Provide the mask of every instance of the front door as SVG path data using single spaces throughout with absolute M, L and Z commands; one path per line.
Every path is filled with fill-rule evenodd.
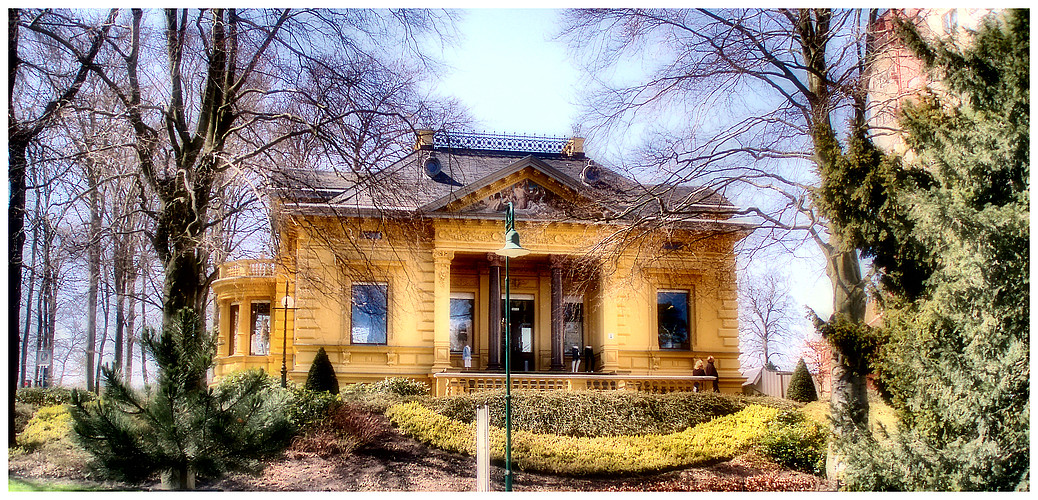
M 530 298 L 511 298 L 510 325 L 501 330 L 509 332 L 512 351 L 511 360 L 512 364 L 511 368 L 512 372 L 525 371 L 532 371 L 536 369 L 533 349 L 534 341 L 534 325 L 535 315 L 534 300 Z

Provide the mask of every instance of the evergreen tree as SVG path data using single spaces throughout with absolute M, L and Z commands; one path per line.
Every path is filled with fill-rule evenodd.
M 818 399 L 814 384 L 811 375 L 807 369 L 805 361 L 801 358 L 796 366 L 792 375 L 790 381 L 787 391 L 787 399 L 805 403 L 815 401 Z
M 845 480 L 851 489 L 892 490 L 1005 490 L 1029 488 L 1029 13 L 1025 10 L 1007 10 L 1001 18 L 987 18 L 971 42 L 962 49 L 950 42 L 929 44 L 907 23 L 898 32 L 940 80 L 942 89 L 907 107 L 901 121 L 915 158 L 912 163 L 930 175 L 928 184 L 902 185 L 890 193 L 907 210 L 909 236 L 934 258 L 924 263 L 933 269 L 918 295 L 885 293 L 885 337 L 878 359 L 880 378 L 900 416 L 898 433 L 883 443 L 864 441 L 851 447 Z M 883 257 L 904 262 L 914 257 L 890 252 Z
M 90 402 L 77 391 L 73 393 L 73 426 L 77 439 L 93 456 L 98 467 L 111 476 L 134 483 L 147 479 L 155 472 L 163 473 L 163 482 L 176 489 L 193 489 L 195 475 L 217 477 L 228 470 L 253 466 L 256 460 L 283 449 L 293 432 L 282 410 L 287 395 L 267 382 L 267 377 L 260 371 L 245 372 L 237 382 L 212 389 L 206 387 L 206 372 L 214 364 L 215 338 L 198 329 L 195 314 L 185 308 L 176 318 L 176 322 L 157 336 L 147 331 L 142 340 L 143 347 L 152 354 L 159 368 L 159 379 L 150 396 L 136 392 L 110 367 L 104 367 L 105 390 L 100 401 Z
M 305 386 L 306 390 L 319 391 L 327 391 L 333 394 L 339 394 L 339 383 L 333 367 L 324 348 L 322 346 L 315 356 L 309 371 Z

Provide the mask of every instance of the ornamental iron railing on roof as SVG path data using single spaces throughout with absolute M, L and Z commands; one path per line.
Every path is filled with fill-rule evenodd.
M 462 149 L 525 152 L 536 153 L 561 153 L 570 139 L 561 137 L 494 134 L 448 131 L 438 131 L 434 137 L 435 147 Z

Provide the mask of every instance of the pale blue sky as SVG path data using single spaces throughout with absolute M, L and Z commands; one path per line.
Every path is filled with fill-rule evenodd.
M 577 71 L 567 60 L 564 44 L 551 41 L 557 24 L 557 11 L 546 9 L 467 9 L 458 28 L 463 37 L 458 46 L 445 50 L 444 59 L 453 69 L 437 88 L 441 93 L 453 95 L 465 104 L 476 121 L 475 130 L 542 135 L 569 136 L 578 118 L 575 91 L 579 77 Z

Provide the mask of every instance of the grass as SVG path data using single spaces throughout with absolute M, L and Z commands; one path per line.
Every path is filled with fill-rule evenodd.
M 9 477 L 9 491 L 16 492 L 73 492 L 96 491 L 105 491 L 103 488 L 72 483 L 56 481 L 31 481 L 23 479 Z

